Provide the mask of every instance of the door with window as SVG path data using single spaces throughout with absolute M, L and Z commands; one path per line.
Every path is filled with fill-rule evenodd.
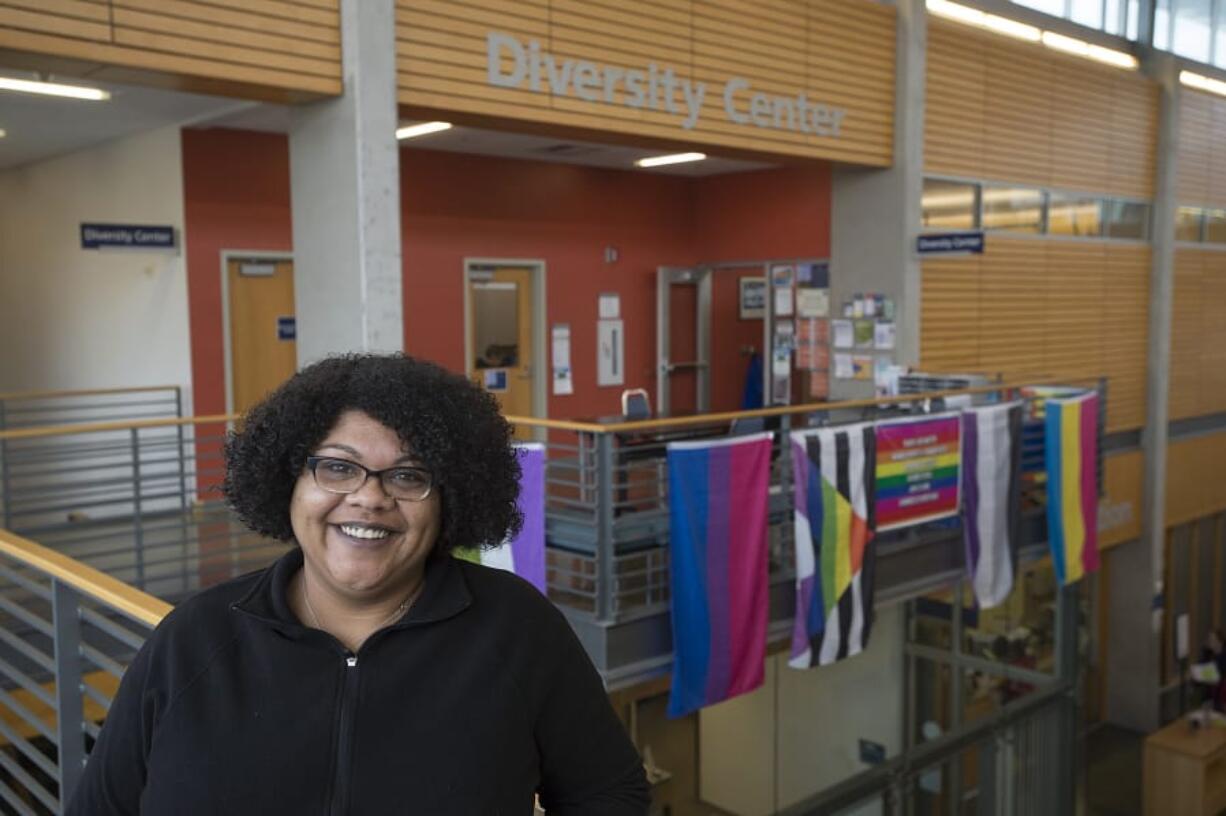
M 470 266 L 467 272 L 469 345 L 472 358 L 467 362 L 471 378 L 495 396 L 505 416 L 532 416 L 534 391 L 533 270 L 526 267 L 500 266 Z M 516 429 L 517 438 L 530 438 L 530 429 Z
M 294 304 L 293 263 L 287 259 L 235 259 L 227 260 L 227 286 L 229 319 L 232 410 L 237 413 L 244 413 L 292 375 L 296 369 L 296 322 Z

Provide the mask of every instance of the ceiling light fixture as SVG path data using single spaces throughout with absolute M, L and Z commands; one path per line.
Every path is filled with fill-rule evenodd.
M 687 152 L 684 153 L 664 155 L 639 159 L 635 161 L 635 165 L 642 168 L 648 168 L 705 160 L 706 154 L 698 152 Z
M 1226 96 L 1226 82 L 1208 77 L 1191 71 L 1182 70 L 1179 76 L 1180 82 L 1184 85 L 1220 95 Z
M 6 77 L 0 77 L 0 90 L 94 101 L 104 101 L 110 98 L 111 94 L 103 89 L 48 82 L 17 79 Z
M 398 140 L 413 138 L 429 134 L 447 130 L 453 127 L 452 123 L 441 121 L 432 121 L 423 123 L 401 127 L 396 130 L 395 135 Z
M 1044 30 L 1009 18 L 991 14 L 947 0 L 927 0 L 926 7 L 931 14 L 1031 42 L 1040 42 L 1049 48 L 1125 69 L 1134 70 L 1138 68 L 1138 60 L 1128 53 L 1107 48 L 1051 31 Z
M 7 133 L 4 129 L 0 129 L 0 138 L 2 138 L 6 137 Z

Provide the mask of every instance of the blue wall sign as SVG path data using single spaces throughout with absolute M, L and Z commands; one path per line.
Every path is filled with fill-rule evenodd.
M 296 320 L 295 316 L 277 316 L 277 334 L 278 340 L 287 341 L 291 341 L 296 340 Z
M 82 249 L 108 249 L 112 248 L 133 249 L 176 249 L 176 235 L 174 226 L 126 225 L 91 223 L 82 223 L 80 228 Z
M 917 239 L 917 250 L 918 254 L 983 253 L 984 249 L 984 235 L 982 231 L 974 232 L 931 234 L 920 234 Z
M 885 763 L 887 755 L 886 747 L 882 744 L 861 738 L 858 740 L 860 759 L 863 763 L 870 765 L 880 765 Z

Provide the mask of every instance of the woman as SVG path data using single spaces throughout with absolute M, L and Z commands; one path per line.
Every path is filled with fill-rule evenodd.
M 298 544 L 270 568 L 204 591 L 171 612 L 129 667 L 70 806 L 69 814 L 531 814 L 535 792 L 549 814 L 644 814 L 649 800 L 641 762 L 610 706 L 598 676 L 563 616 L 527 581 L 451 557 L 453 548 L 497 545 L 521 523 L 515 505 L 520 473 L 507 426 L 491 397 L 467 381 L 430 364 L 401 356 L 355 355 L 324 360 L 301 371 L 250 413 L 227 444 L 225 494 L 239 517 L 257 533 Z

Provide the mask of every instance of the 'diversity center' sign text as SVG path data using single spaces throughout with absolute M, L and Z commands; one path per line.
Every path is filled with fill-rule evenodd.
M 723 115 L 731 123 L 838 138 L 846 109 L 809 101 L 803 91 L 793 95 L 772 95 L 755 91 L 749 81 L 742 77 L 730 77 L 719 87 L 709 89 L 707 83 L 678 76 L 674 68 L 651 63 L 645 68 L 628 68 L 569 58 L 560 59 L 542 50 L 538 41 L 530 40 L 526 44 L 513 35 L 490 31 L 487 37 L 487 75 L 489 84 L 497 87 L 542 92 L 551 91 L 554 96 L 670 113 L 679 116 L 683 129 L 693 129 L 699 122 L 708 93 L 721 95 Z

